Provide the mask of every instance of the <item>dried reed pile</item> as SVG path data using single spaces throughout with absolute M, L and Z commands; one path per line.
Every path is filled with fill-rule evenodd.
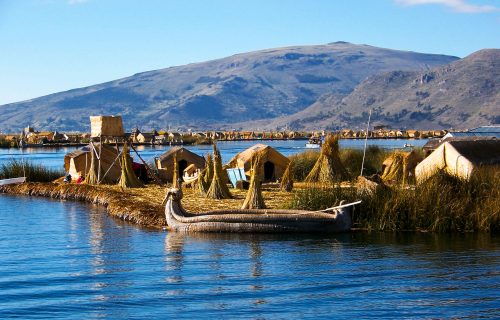
M 0 186 L 0 193 L 22 194 L 32 196 L 40 196 L 68 200 L 84 201 L 105 206 L 110 215 L 123 220 L 149 227 L 160 228 L 166 224 L 162 206 L 158 203 L 141 199 L 134 193 L 116 191 L 116 186 L 93 186 L 81 184 L 65 184 L 43 183 L 24 183 L 24 184 Z
M 221 199 L 227 199 L 232 198 L 232 196 L 225 181 L 226 180 L 224 176 L 225 172 L 222 167 L 222 161 L 220 153 L 217 149 L 215 143 L 213 146 L 214 151 L 214 155 L 213 176 L 210 186 L 206 194 L 206 198 Z
M 97 169 L 98 171 L 97 164 L 97 156 L 96 156 L 93 144 L 91 142 L 91 147 L 89 151 L 91 155 L 91 161 L 88 173 L 87 174 L 84 181 L 85 184 L 93 185 L 97 185 L 99 181 L 98 180 L 98 176 Z
M 121 157 L 121 176 L 118 185 L 123 188 L 139 188 L 144 187 L 143 183 L 136 176 L 132 166 L 131 159 L 129 153 L 129 149 L 128 142 L 124 143 L 122 152 Z
M 212 156 L 208 153 L 206 160 L 205 167 L 200 173 L 197 180 L 197 189 L 200 195 L 206 195 L 207 192 L 210 186 L 211 181 L 213 178 L 213 163 Z
M 339 157 L 339 139 L 338 135 L 328 135 L 321 149 L 320 155 L 313 168 L 304 181 L 309 182 L 332 183 L 339 181 L 346 180 L 349 178 L 348 174 Z
M 407 170 L 407 166 L 406 159 L 403 153 L 399 152 L 396 152 L 388 158 L 384 163 L 388 160 L 390 162 L 385 168 L 383 172 L 381 177 L 383 181 L 395 181 L 399 182 L 404 180 L 405 174 Z
M 282 191 L 291 192 L 293 188 L 293 181 L 292 176 L 293 168 L 294 164 L 293 161 L 290 161 L 282 177 L 280 185 L 280 190 Z
M 252 166 L 251 178 L 249 188 L 244 202 L 241 209 L 262 209 L 266 207 L 264 201 L 262 194 L 261 186 L 262 180 L 261 174 L 262 160 L 263 156 L 262 152 L 257 152 L 254 156 L 252 160 L 253 161 Z

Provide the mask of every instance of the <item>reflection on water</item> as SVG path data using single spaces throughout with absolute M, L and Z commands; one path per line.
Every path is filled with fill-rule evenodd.
M 451 318 L 470 317 L 499 318 L 500 262 L 499 237 L 487 234 L 443 235 L 418 233 L 353 233 L 333 235 L 180 234 L 144 230 L 108 217 L 101 208 L 78 203 L 0 195 L 0 318 L 20 317 L 101 318 L 127 318 L 166 317 L 185 318 L 241 317 L 262 318 L 358 318 L 363 317 L 386 318 Z

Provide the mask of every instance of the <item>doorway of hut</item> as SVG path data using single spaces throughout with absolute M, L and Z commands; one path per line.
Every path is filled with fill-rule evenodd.
M 273 181 L 274 179 L 275 166 L 273 162 L 269 161 L 266 161 L 264 164 L 264 180 L 267 181 Z
M 178 178 L 179 176 L 182 180 L 183 182 L 183 173 L 186 168 L 187 168 L 188 164 L 188 163 L 185 159 L 178 161 Z

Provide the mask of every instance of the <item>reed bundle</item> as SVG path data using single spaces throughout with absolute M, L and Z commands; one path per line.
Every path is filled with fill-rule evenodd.
M 213 158 L 211 154 L 208 154 L 206 159 L 206 163 L 205 167 L 206 169 L 206 173 L 204 176 L 204 182 L 207 187 L 206 189 L 207 191 L 213 178 L 214 172 L 214 163 Z
M 263 156 L 262 152 L 259 152 L 254 155 L 253 159 L 251 176 L 249 188 L 245 199 L 241 209 L 261 209 L 265 208 L 265 204 L 263 199 L 261 187 L 262 179 L 261 174 L 262 160 Z
M 328 135 L 324 142 L 319 156 L 313 168 L 304 181 L 309 182 L 332 183 L 339 181 L 346 180 L 349 178 L 348 174 L 339 157 L 339 135 Z
M 137 177 L 133 169 L 131 159 L 129 153 L 128 141 L 124 143 L 122 152 L 121 157 L 121 176 L 118 185 L 123 188 L 140 188 L 145 186 Z
M 225 181 L 224 175 L 225 173 L 222 167 L 222 161 L 220 153 L 217 149 L 215 143 L 213 146 L 214 151 L 213 176 L 210 186 L 206 194 L 206 198 L 221 199 L 227 199 L 232 198 L 232 196 Z
M 282 191 L 291 192 L 293 188 L 293 181 L 292 176 L 293 168 L 294 164 L 293 161 L 290 161 L 282 177 L 280 185 L 280 190 Z
M 211 181 L 213 177 L 213 164 L 212 155 L 208 154 L 206 159 L 205 168 L 201 171 L 199 175 L 196 183 L 198 192 L 201 195 L 206 195 L 207 192 L 210 186 Z
M 91 142 L 91 147 L 89 151 L 91 155 L 91 160 L 89 169 L 84 181 L 85 184 L 93 185 L 97 185 L 98 183 L 98 175 L 97 170 L 98 170 L 96 162 L 97 162 L 97 157 L 95 153 L 95 150 L 92 143 Z
M 406 158 L 404 154 L 400 152 L 395 152 L 388 160 L 389 163 L 385 167 L 381 177 L 384 182 L 399 182 L 404 181 L 405 175 L 406 170 L 407 172 L 407 163 Z

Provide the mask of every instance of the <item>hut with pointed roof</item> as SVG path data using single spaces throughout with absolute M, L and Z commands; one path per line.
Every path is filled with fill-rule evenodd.
M 116 160 L 118 156 L 119 152 L 115 147 L 109 145 L 103 144 L 101 149 L 99 143 L 94 143 L 94 147 L 90 144 L 82 148 L 66 154 L 64 158 L 64 165 L 65 171 L 71 174 L 73 180 L 76 180 L 80 175 L 85 177 L 90 169 L 91 161 L 91 150 L 97 150 L 97 153 L 101 153 L 100 157 L 101 159 L 101 172 L 103 175 L 108 172 L 103 182 L 111 183 L 115 183 L 120 179 L 121 171 L 120 161 Z
M 500 166 L 500 140 L 493 138 L 477 139 L 471 139 L 449 140 L 444 142 L 427 157 L 415 167 L 415 172 L 416 180 L 419 183 L 424 181 L 439 171 L 443 170 L 450 174 L 466 180 L 470 178 L 475 169 L 481 166 Z
M 174 157 L 177 162 L 178 173 L 177 177 L 182 177 L 184 170 L 192 164 L 195 166 L 190 168 L 194 170 L 198 169 L 203 170 L 205 166 L 205 158 L 194 153 L 183 147 L 173 147 L 154 160 L 159 173 L 161 179 L 168 182 L 172 182 L 174 174 Z
M 287 167 L 290 161 L 288 158 L 270 146 L 262 144 L 256 144 L 233 157 L 227 164 L 228 167 L 235 168 L 244 168 L 245 172 L 250 176 L 250 172 L 252 165 L 252 160 L 255 154 L 262 151 L 262 155 L 261 176 L 265 182 L 274 181 L 281 178 Z

